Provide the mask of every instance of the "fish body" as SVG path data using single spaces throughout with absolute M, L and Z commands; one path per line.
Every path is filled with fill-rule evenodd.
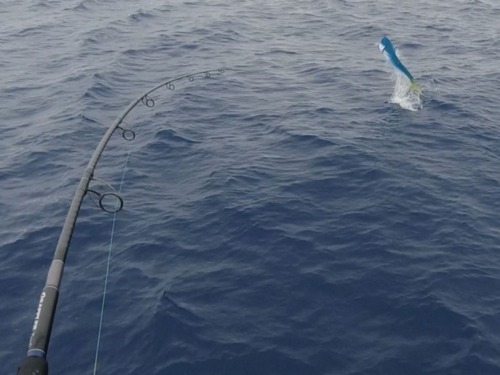
M 422 92 L 411 73 L 409 71 L 399 59 L 396 53 L 396 50 L 391 41 L 385 36 L 379 41 L 379 48 L 391 65 L 409 79 L 412 89 L 418 92 Z

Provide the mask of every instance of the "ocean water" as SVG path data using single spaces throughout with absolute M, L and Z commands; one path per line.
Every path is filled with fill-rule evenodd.
M 138 106 L 125 120 L 137 135 L 132 143 L 115 134 L 100 161 L 95 175 L 121 192 L 124 202 L 111 237 L 113 215 L 100 211 L 85 197 L 68 256 L 48 357 L 51 374 L 184 374 L 389 375 L 438 374 L 443 375 L 500 374 L 500 137 L 499 133 L 500 105 L 500 4 L 495 0 L 423 0 L 399 2 L 392 0 L 277 0 L 193 1 L 1 0 L 0 17 L 0 371 L 12 375 L 26 352 L 38 301 L 69 205 L 85 166 L 107 128 L 132 100 L 167 79 L 224 68 L 224 74 L 200 75 L 154 93 L 155 107 Z M 389 36 L 424 91 L 417 111 L 410 111 L 377 44 L 383 35 Z M 111 238 L 111 259 L 96 370 L 96 346 Z M 100 192 L 110 188 L 97 183 Z

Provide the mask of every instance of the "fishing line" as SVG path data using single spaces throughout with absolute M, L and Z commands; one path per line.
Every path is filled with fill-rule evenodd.
M 120 203 L 118 199 L 115 204 L 115 210 L 113 216 L 110 239 L 107 262 L 104 284 L 103 296 L 102 300 L 101 311 L 99 321 L 99 326 L 97 338 L 96 352 L 95 357 L 93 375 L 96 375 L 97 371 L 99 350 L 100 346 L 103 323 L 106 297 L 109 277 L 111 258 L 112 260 L 112 250 L 116 224 L 116 219 Z M 118 191 L 119 195 L 121 193 L 124 182 L 125 177 L 130 156 L 132 143 L 130 143 L 128 151 L 126 156 L 122 174 L 122 176 Z

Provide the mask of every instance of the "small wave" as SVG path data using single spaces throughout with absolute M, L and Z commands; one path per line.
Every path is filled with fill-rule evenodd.
M 84 5 L 83 1 L 77 4 L 77 5 L 72 7 L 66 8 L 63 10 L 78 11 L 88 11 L 88 8 Z
M 292 147 L 297 147 L 302 148 L 300 147 L 308 148 L 317 149 L 325 147 L 331 147 L 337 145 L 333 141 L 326 139 L 320 137 L 316 135 L 302 134 L 290 134 L 287 138 L 279 142 L 280 144 L 285 145 L 289 145 Z
M 274 48 L 270 50 L 269 51 L 256 53 L 257 56 L 262 56 L 280 54 L 293 55 L 297 55 L 298 53 L 294 51 L 290 51 L 282 49 L 276 48 Z
M 428 104 L 432 106 L 434 110 L 445 111 L 459 111 L 460 109 L 458 106 L 452 103 L 446 102 L 436 99 L 431 99 Z
M 107 27 L 97 28 L 84 32 L 81 36 L 80 42 L 81 46 L 86 47 L 90 47 L 94 49 L 96 45 L 100 44 L 111 39 L 116 35 L 121 35 L 124 31 L 114 26 L 105 26 Z
M 154 15 L 139 10 L 138 12 L 131 14 L 128 15 L 128 18 L 133 21 L 138 22 L 144 19 L 154 18 Z
M 430 26 L 426 26 L 426 29 L 431 30 L 433 30 L 443 32 L 450 32 L 454 31 L 454 29 L 450 27 L 445 27 L 429 25 Z
M 240 34 L 233 32 L 224 33 L 216 32 L 218 33 L 213 33 L 210 35 L 204 37 L 204 41 L 211 42 L 221 43 L 230 42 L 237 42 L 240 37 Z
M 49 9 L 50 7 L 45 1 L 41 1 L 37 3 L 30 6 L 30 9 L 41 8 L 45 9 Z
M 198 141 L 189 139 L 185 137 L 179 135 L 174 131 L 170 129 L 163 129 L 158 131 L 155 135 L 155 142 L 159 142 L 169 144 L 171 145 L 176 144 L 185 144 L 187 145 L 199 143 Z
M 168 308 L 169 312 L 174 316 L 187 322 L 190 324 L 194 324 L 204 321 L 198 315 L 189 308 L 189 306 L 176 301 L 175 299 L 171 297 L 169 292 L 164 291 L 162 295 L 162 300 L 163 304 L 162 309 Z
M 342 37 L 355 38 L 364 37 L 370 35 L 378 35 L 383 34 L 383 30 L 380 26 L 376 25 L 367 25 L 361 26 L 355 25 L 357 26 L 352 26 L 348 28 L 343 32 L 342 32 L 338 35 Z
M 418 49 L 423 47 L 423 45 L 419 43 L 405 43 L 401 45 L 402 49 Z
M 46 24 L 47 25 L 39 25 L 32 27 L 28 27 L 21 30 L 15 34 L 13 35 L 16 37 L 32 37 L 40 34 L 44 31 L 48 30 L 51 26 Z
M 113 97 L 114 94 L 112 88 L 102 83 L 94 83 L 94 84 L 91 88 L 87 89 L 83 96 L 84 98 L 99 99 L 105 98 L 109 98 Z
M 81 46 L 84 47 L 90 47 L 95 48 L 95 46 L 99 44 L 99 41 L 92 37 L 87 37 L 81 41 Z
M 143 49 L 128 49 L 122 53 L 123 55 L 133 57 L 142 56 L 147 55 L 148 51 L 149 50 Z

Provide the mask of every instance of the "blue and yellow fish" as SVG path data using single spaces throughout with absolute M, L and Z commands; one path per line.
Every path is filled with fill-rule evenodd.
M 411 74 L 408 70 L 402 63 L 397 56 L 395 48 L 390 40 L 385 36 L 380 40 L 379 47 L 380 51 L 384 54 L 386 58 L 393 67 L 400 72 L 410 80 L 411 85 L 410 88 L 419 93 L 422 91 Z

